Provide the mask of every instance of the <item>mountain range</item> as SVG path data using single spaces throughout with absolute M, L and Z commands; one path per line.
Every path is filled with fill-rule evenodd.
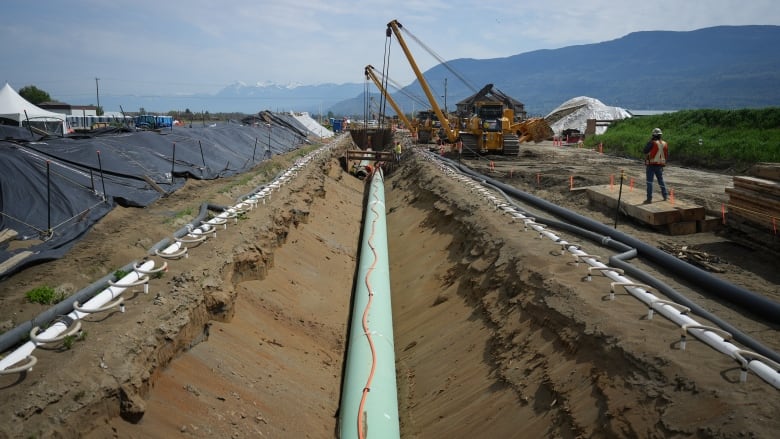
M 780 105 L 780 26 L 753 25 L 749 26 L 719 26 L 690 31 L 645 31 L 632 33 L 611 41 L 528 52 L 502 58 L 484 59 L 465 58 L 452 60 L 429 69 L 423 74 L 436 96 L 443 96 L 445 79 L 448 108 L 453 109 L 456 103 L 490 83 L 506 94 L 524 103 L 529 115 L 544 115 L 571 97 L 588 96 L 596 98 L 607 104 L 633 110 L 666 110 L 704 108 L 756 108 Z M 195 112 L 205 109 L 211 112 L 232 111 L 252 113 L 267 109 L 278 111 L 288 110 L 362 117 L 366 86 L 356 83 L 309 85 L 247 84 L 233 83 L 213 95 L 198 95 L 173 98 L 155 97 L 158 101 L 134 103 L 136 108 L 140 106 L 157 111 L 161 100 L 167 99 L 172 108 L 189 108 Z M 419 83 L 415 81 L 399 91 L 390 89 L 394 99 L 405 112 L 429 108 Z M 378 100 L 378 91 L 371 84 L 370 93 Z M 133 103 L 124 107 L 133 111 Z M 409 70 L 408 64 L 398 67 Z

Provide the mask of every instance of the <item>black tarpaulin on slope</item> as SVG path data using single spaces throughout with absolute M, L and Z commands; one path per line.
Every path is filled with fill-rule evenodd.
M 0 245 L 0 265 L 22 251 L 34 252 L 30 256 L 0 272 L 0 278 L 6 277 L 29 265 L 62 257 L 89 228 L 117 205 L 132 207 L 145 207 L 163 196 L 158 189 L 168 194 L 182 187 L 188 178 L 213 179 L 235 175 L 249 170 L 271 155 L 287 152 L 297 148 L 303 140 L 300 131 L 273 123 L 272 127 L 231 124 L 219 124 L 200 127 L 176 127 L 171 130 L 129 132 L 102 136 L 71 138 L 47 138 L 36 141 L 0 141 L 0 231 L 8 229 L 18 232 L 17 239 Z

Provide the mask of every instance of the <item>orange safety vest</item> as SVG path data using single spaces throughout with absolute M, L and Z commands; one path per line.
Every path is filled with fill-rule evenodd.
M 660 140 L 655 140 L 652 147 L 650 151 L 646 157 L 648 164 L 653 165 L 657 165 L 664 166 L 666 162 L 668 155 L 668 145 L 666 141 Z

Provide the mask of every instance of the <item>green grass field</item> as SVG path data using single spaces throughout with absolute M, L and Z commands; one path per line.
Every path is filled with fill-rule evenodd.
M 669 143 L 671 164 L 717 170 L 729 170 L 742 171 L 759 162 L 780 162 L 780 107 L 776 108 L 729 110 L 686 110 L 654 116 L 635 117 L 613 123 L 604 134 L 590 137 L 585 142 L 586 146 L 595 147 L 601 142 L 604 152 L 641 159 L 643 146 L 649 141 L 652 128 L 659 127 L 664 132 L 663 139 Z

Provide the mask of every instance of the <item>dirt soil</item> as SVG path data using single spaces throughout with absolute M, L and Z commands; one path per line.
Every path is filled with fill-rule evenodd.
M 403 438 L 477 437 L 632 437 L 771 438 L 780 430 L 778 391 L 753 374 L 740 384 L 738 364 L 699 341 L 689 340 L 686 351 L 679 350 L 680 328 L 660 316 L 648 321 L 646 307 L 626 294 L 608 302 L 609 282 L 600 276 L 584 283 L 585 268 L 561 253 L 559 245 L 531 233 L 429 161 L 409 151 L 400 169 L 387 176 L 386 195 L 399 409 Z M 351 140 L 342 136 L 266 202 L 191 250 L 186 258 L 171 260 L 163 278 L 150 280 L 150 292 L 125 293 L 126 309 L 86 317 L 83 337 L 71 344 L 37 348 L 38 365 L 26 374 L 0 376 L 0 437 L 166 438 L 171 437 L 336 437 L 342 369 L 361 226 L 364 183 L 346 173 L 338 159 Z M 250 177 L 190 182 L 181 190 L 144 209 L 114 209 L 65 258 L 30 268 L 0 283 L 0 322 L 6 330 L 41 313 L 46 307 L 26 302 L 25 291 L 44 284 L 72 294 L 127 263 L 145 257 L 149 248 L 191 220 L 203 201 L 228 206 L 269 179 L 261 169 Z M 615 214 L 591 206 L 580 186 L 607 184 L 622 170 L 641 183 L 643 164 L 590 151 L 542 144 L 525 145 L 518 161 L 486 158 L 467 162 L 475 169 L 606 224 L 613 224 Z M 780 302 L 778 260 L 729 230 L 673 237 L 622 218 L 618 229 L 648 243 L 687 246 L 711 255 L 721 278 Z M 693 300 L 776 351 L 780 349 L 777 322 L 765 322 L 711 297 L 639 260 L 631 260 Z M 710 214 L 718 214 L 732 176 L 669 166 L 665 175 L 679 198 L 704 205 Z M 606 259 L 612 252 L 586 240 L 559 234 Z M 275 164 L 290 166 L 295 157 L 274 157 Z

